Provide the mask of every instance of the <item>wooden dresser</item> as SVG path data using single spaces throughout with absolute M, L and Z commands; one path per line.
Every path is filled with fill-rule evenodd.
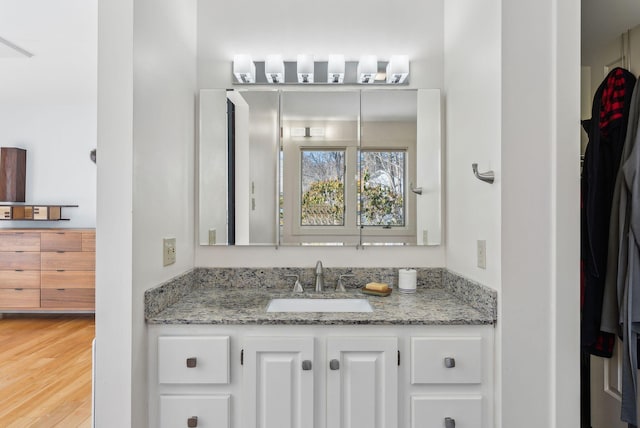
M 95 229 L 0 229 L 0 312 L 86 312 L 95 310 Z

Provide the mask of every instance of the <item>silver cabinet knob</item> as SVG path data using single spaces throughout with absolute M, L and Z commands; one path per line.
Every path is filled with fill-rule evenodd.
M 195 357 L 191 357 L 186 359 L 186 367 L 189 368 L 195 368 L 197 365 L 197 358 Z
M 455 419 L 448 417 L 446 417 L 445 420 L 445 428 L 455 428 Z
M 340 366 L 339 360 L 335 359 L 332 359 L 330 362 L 329 366 L 331 370 L 339 370 L 339 366 Z
M 303 370 L 307 371 L 312 369 L 312 364 L 311 360 L 306 360 L 302 361 L 302 370 Z
M 197 416 L 193 416 L 187 419 L 187 427 L 190 428 L 196 428 L 198 425 L 198 418 Z
M 444 364 L 446 368 L 454 368 L 456 365 L 455 358 L 451 357 L 448 357 L 444 358 Z

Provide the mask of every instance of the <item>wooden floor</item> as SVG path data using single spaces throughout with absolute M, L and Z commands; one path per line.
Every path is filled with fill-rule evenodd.
M 95 332 L 93 316 L 71 316 L 33 317 L 4 315 L 0 322 L 0 427 L 5 428 L 52 427 L 71 428 L 76 427 L 89 428 L 91 424 L 91 345 Z

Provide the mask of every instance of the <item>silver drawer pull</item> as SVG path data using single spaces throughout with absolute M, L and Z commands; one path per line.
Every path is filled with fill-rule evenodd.
M 454 368 L 456 365 L 455 358 L 451 357 L 445 357 L 444 360 L 444 364 L 446 368 Z
M 191 357 L 186 359 L 186 367 L 189 368 L 195 368 L 197 365 L 197 358 L 195 357 Z
M 194 428 L 198 426 L 198 418 L 197 416 L 193 416 L 187 419 L 187 427 L 190 428 Z
M 339 360 L 335 359 L 332 359 L 329 365 L 331 370 L 339 370 L 340 365 Z
M 302 361 L 302 370 L 303 370 L 307 371 L 312 369 L 312 364 L 311 360 L 306 360 Z
M 445 421 L 445 428 L 455 428 L 455 419 L 448 417 L 446 417 L 444 421 Z

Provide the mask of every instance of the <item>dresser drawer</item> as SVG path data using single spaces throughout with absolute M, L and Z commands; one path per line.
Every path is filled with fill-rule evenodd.
M 41 251 L 82 251 L 82 233 L 70 231 L 56 231 L 54 232 L 43 232 L 41 235 Z
M 95 270 L 95 253 L 87 252 L 42 252 L 42 270 L 61 270 L 84 271 L 91 271 Z
M 95 272 L 91 271 L 69 271 L 62 270 L 58 271 L 41 271 L 41 284 L 42 288 L 95 288 Z
M 410 428 L 432 427 L 443 428 L 448 426 L 460 428 L 483 428 L 482 401 L 482 397 L 478 396 L 427 396 L 413 395 L 411 398 L 411 421 Z M 447 419 L 449 419 L 449 425 L 447 425 Z
M 40 271 L 14 270 L 5 270 L 0 272 L 0 288 L 40 288 L 41 279 L 40 275 Z
M 482 338 L 478 337 L 411 337 L 411 384 L 445 384 L 452 383 L 477 384 L 482 382 Z
M 230 379 L 229 370 L 229 336 L 206 336 L 196 337 L 164 336 L 158 338 L 158 375 L 159 383 L 164 384 L 186 383 L 195 384 L 228 384 Z
M 0 233 L 0 251 L 4 252 L 5 251 L 11 252 L 16 251 L 27 251 L 36 252 L 40 251 L 40 233 L 20 232 L 9 232 L 5 233 Z
M 41 259 L 39 252 L 0 252 L 0 270 L 14 270 L 18 269 L 27 270 L 40 270 Z
M 82 232 L 82 251 L 95 252 L 96 245 L 95 236 L 95 232 Z
M 190 427 L 188 426 L 219 428 L 230 428 L 230 395 L 209 395 L 191 396 L 169 395 L 162 395 L 160 398 L 160 428 Z
M 95 290 L 92 288 L 58 288 L 54 289 L 48 288 L 43 288 L 41 291 L 41 307 L 52 309 L 56 308 L 73 309 L 89 309 L 93 310 L 95 307 Z
M 40 307 L 40 290 L 31 288 L 16 288 L 14 289 L 0 289 L 0 308 L 36 308 Z

